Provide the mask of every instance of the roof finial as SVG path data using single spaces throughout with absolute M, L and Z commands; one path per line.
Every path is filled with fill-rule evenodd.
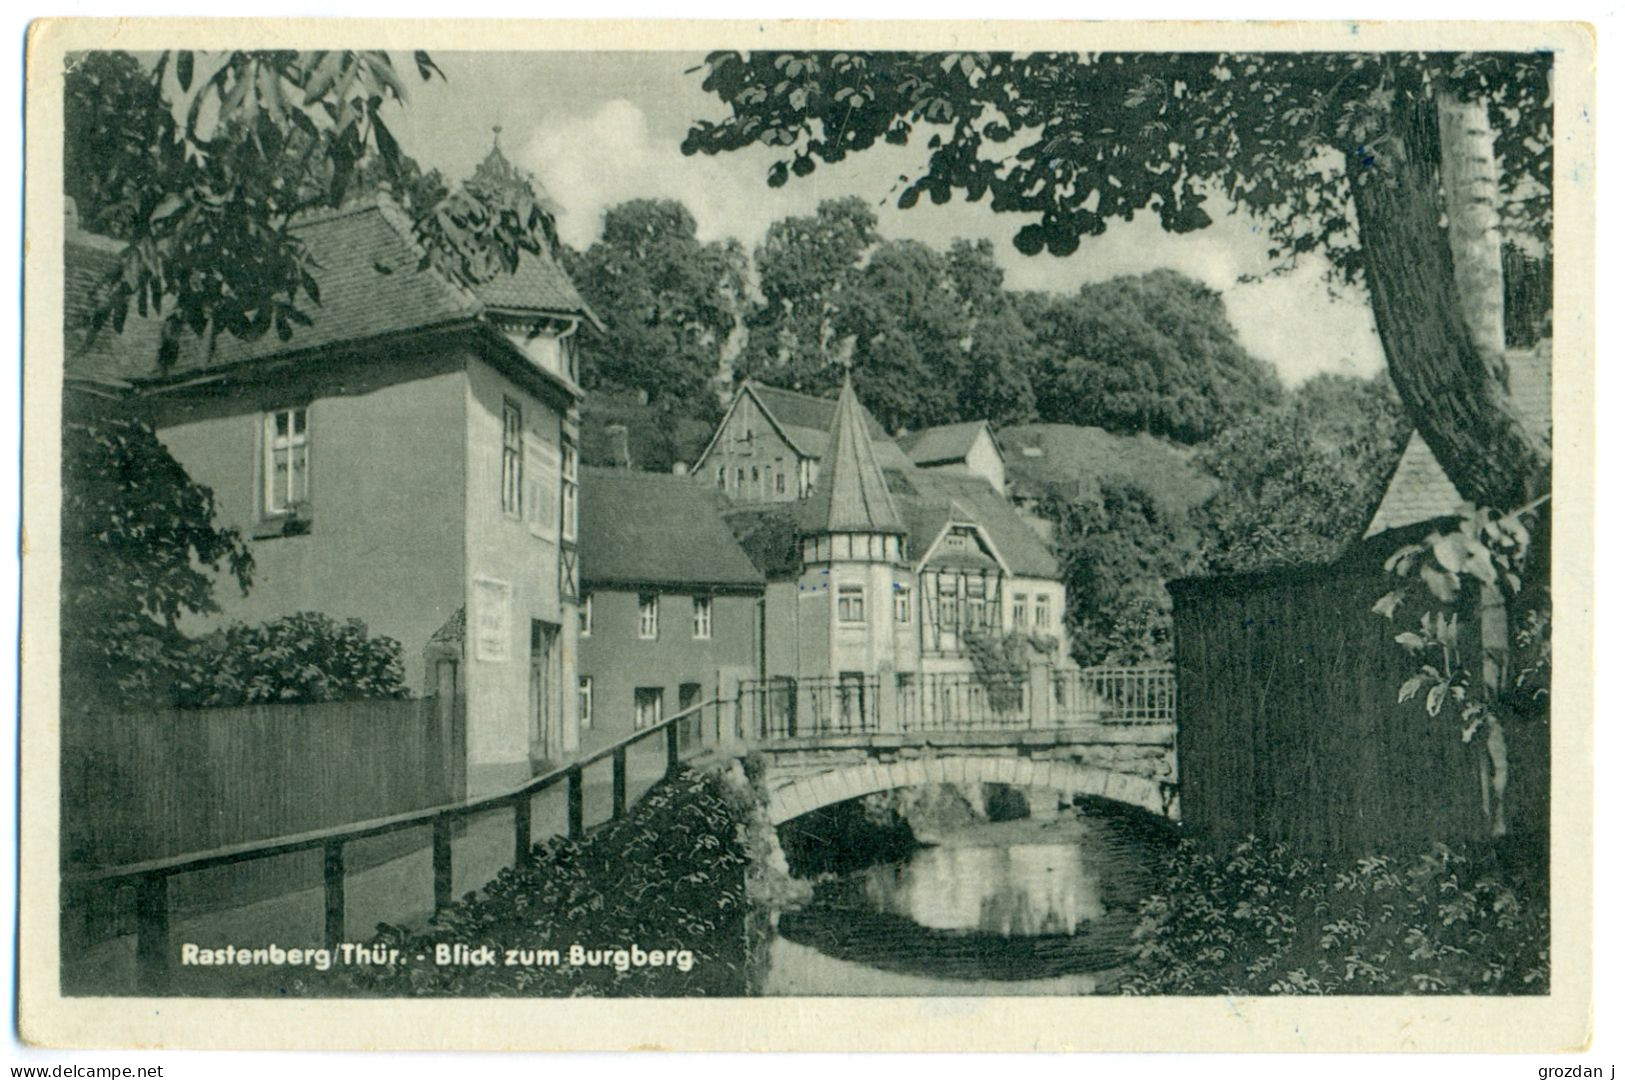
M 493 134 L 493 149 L 500 149 L 500 137 L 502 130 L 502 125 L 497 124 L 492 126 Z

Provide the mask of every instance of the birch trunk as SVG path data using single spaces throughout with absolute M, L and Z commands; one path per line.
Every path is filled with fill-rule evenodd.
M 1366 168 L 1351 167 L 1365 273 L 1377 325 L 1397 392 L 1428 444 L 1464 497 L 1483 505 L 1510 509 L 1548 490 L 1549 452 L 1527 432 L 1514 410 L 1507 388 L 1493 137 L 1484 108 L 1459 101 L 1436 102 L 1421 97 L 1396 107 L 1392 140 L 1379 151 L 1350 154 L 1350 162 L 1368 161 Z

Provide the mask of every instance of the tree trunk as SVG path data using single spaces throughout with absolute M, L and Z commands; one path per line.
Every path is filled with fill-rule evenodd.
M 1391 139 L 1380 148 L 1362 147 L 1349 154 L 1353 196 L 1359 225 L 1366 280 L 1392 380 L 1411 418 L 1465 499 L 1507 510 L 1549 490 L 1549 451 L 1525 429 L 1508 395 L 1503 329 L 1499 239 L 1494 198 L 1494 161 L 1487 148 L 1492 137 L 1481 111 L 1454 101 L 1441 106 L 1421 95 L 1395 106 Z

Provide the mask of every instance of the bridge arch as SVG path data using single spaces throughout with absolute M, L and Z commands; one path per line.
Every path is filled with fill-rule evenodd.
M 862 796 L 892 789 L 942 783 L 977 782 L 1052 788 L 1067 796 L 1088 795 L 1123 803 L 1175 821 L 1179 819 L 1177 788 L 1167 782 L 1069 761 L 969 755 L 907 758 L 890 762 L 873 761 L 801 775 L 769 791 L 767 811 L 772 824 L 776 826 L 817 809 Z

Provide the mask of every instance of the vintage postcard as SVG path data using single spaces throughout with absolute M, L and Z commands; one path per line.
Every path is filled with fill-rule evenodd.
M 35 24 L 28 51 L 20 1036 L 43 1046 L 554 1049 L 1572 1050 L 1590 1036 L 1593 36 L 1578 24 L 536 23 L 63 20 Z

